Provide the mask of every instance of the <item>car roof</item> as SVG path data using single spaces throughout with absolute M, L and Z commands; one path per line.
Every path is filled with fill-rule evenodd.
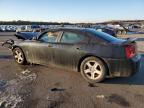
M 78 28 L 74 27 L 70 28 L 71 27 L 67 28 L 69 27 L 63 27 L 59 28 L 54 28 L 46 30 L 48 31 L 60 31 L 61 30 L 66 31 L 70 31 L 81 32 L 85 32 L 89 30 L 91 28 Z

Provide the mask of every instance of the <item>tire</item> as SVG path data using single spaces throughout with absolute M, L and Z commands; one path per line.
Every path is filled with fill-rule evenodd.
M 103 62 L 99 59 L 95 57 L 89 57 L 85 59 L 84 59 L 81 64 L 80 66 L 80 70 L 81 74 L 84 78 L 85 79 L 90 83 L 95 83 L 103 81 L 106 77 L 107 73 L 107 69 Z
M 18 47 L 16 47 L 15 49 L 14 47 L 13 54 L 15 60 L 18 64 L 22 65 L 26 64 L 26 61 L 25 56 L 22 50 Z

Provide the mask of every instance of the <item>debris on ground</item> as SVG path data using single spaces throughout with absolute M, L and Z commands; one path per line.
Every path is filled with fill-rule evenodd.
M 96 84 L 90 83 L 87 85 L 90 87 L 99 87 L 95 85 Z
M 106 98 L 105 97 L 104 95 L 98 95 L 95 97 L 102 99 Z
M 7 81 L 5 80 L 0 80 L 0 94 L 1 92 L 5 87 L 7 83 Z
M 23 91 L 24 87 L 25 89 L 28 83 L 29 84 L 34 80 L 36 79 L 36 74 L 34 73 L 30 73 L 31 72 L 27 70 L 27 71 L 24 72 L 29 72 L 29 74 L 30 75 L 23 75 L 23 73 L 20 75 L 18 75 L 18 78 L 10 80 L 11 81 L 1 80 L 0 81 L 0 108 L 21 108 L 25 100 L 23 99 L 27 99 L 24 97 L 29 96 L 30 90 L 26 89 L 28 90 Z M 23 94 L 25 95 L 22 95 Z
M 7 85 L 6 83 L 4 90 L 1 92 L 0 97 L 0 107 L 9 108 L 16 108 L 17 104 L 23 101 L 21 97 L 21 95 L 20 97 L 18 93 L 19 91 L 19 90 L 21 87 L 20 83 L 16 82 L 18 81 L 14 79 L 15 80 L 7 81 Z
M 36 77 L 37 77 L 35 73 L 31 73 L 33 74 L 25 75 L 19 75 L 19 79 L 22 80 L 26 80 L 27 79 L 32 81 L 36 79 Z
M 32 81 L 36 79 L 37 76 L 36 73 L 33 73 L 29 70 L 27 69 L 21 72 L 16 74 L 18 77 L 18 79 L 22 80 L 26 80 L 27 79 Z
M 66 89 L 58 88 L 53 88 L 49 90 L 53 91 L 51 92 L 60 91 L 64 91 Z
M 30 71 L 27 69 L 21 72 L 21 73 L 25 75 L 30 73 L 32 71 Z

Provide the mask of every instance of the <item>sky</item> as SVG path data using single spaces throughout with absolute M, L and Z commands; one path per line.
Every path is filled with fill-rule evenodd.
M 0 0 L 0 21 L 5 21 L 22 20 L 33 21 L 62 22 L 99 22 L 113 20 L 135 20 L 144 19 L 144 0 Z

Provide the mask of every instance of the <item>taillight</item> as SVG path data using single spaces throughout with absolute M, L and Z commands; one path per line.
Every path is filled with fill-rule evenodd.
M 126 45 L 125 50 L 127 59 L 132 58 L 136 53 L 136 49 L 135 45 Z

